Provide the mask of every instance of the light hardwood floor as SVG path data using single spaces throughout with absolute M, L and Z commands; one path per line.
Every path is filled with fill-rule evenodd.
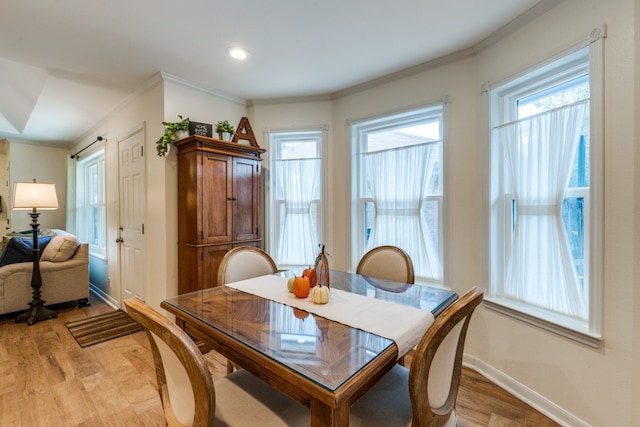
M 141 332 L 82 349 L 77 344 L 64 325 L 68 322 L 111 311 L 108 305 L 92 297 L 92 306 L 80 309 L 69 306 L 56 307 L 59 317 L 30 326 L 15 323 L 12 316 L 0 316 L 0 427 L 65 426 L 164 426 L 164 420 L 160 402 L 155 385 L 155 373 L 146 335 Z M 556 424 L 476 373 L 465 369 L 457 403 L 460 427 L 555 426 Z M 226 374 L 226 359 L 213 351 L 205 355 L 213 377 Z

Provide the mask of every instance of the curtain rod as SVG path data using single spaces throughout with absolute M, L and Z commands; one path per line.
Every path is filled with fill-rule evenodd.
M 99 136 L 98 136 L 95 141 L 94 141 L 90 144 L 74 154 L 70 156 L 72 160 L 73 159 L 77 157 L 79 158 L 78 155 L 90 147 L 97 142 L 102 141 L 103 141 L 103 137 Z M 105 141 L 107 140 L 105 139 L 104 139 Z

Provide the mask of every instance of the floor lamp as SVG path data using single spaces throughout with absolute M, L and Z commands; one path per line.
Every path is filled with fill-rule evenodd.
M 38 245 L 38 218 L 40 214 L 39 210 L 51 210 L 59 208 L 58 204 L 56 192 L 54 184 L 42 183 L 37 183 L 35 179 L 32 183 L 26 182 L 16 182 L 14 188 L 13 210 L 32 210 L 29 214 L 32 219 L 31 225 L 33 232 L 33 269 L 31 283 L 31 287 L 33 291 L 33 300 L 29 303 L 30 308 L 16 318 L 16 323 L 20 323 L 27 322 L 28 326 L 40 321 L 55 318 L 57 317 L 57 313 L 44 307 L 45 302 L 41 298 L 41 292 L 42 280 L 40 272 L 39 263 L 40 251 Z

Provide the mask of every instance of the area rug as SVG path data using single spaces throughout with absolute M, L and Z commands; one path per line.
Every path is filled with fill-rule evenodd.
M 76 321 L 69 322 L 65 324 L 71 334 L 82 348 L 144 330 L 141 326 L 129 317 L 128 314 L 121 310 L 117 311 L 99 315 Z

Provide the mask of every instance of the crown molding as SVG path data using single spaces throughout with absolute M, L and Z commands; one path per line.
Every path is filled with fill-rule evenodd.
M 55 149 L 68 150 L 70 149 L 69 143 L 64 141 L 44 140 L 40 140 L 36 141 L 13 136 L 7 136 L 5 137 L 0 137 L 0 143 L 8 145 L 12 143 L 18 143 L 22 145 L 31 145 L 35 146 L 51 148 Z M 7 154 L 7 152 L 1 152 L 0 150 L 0 154 Z
M 473 46 L 473 50 L 478 53 L 486 49 L 514 32 L 552 9 L 564 1 L 565 0 L 543 0 L 538 3 L 490 35 L 480 42 Z
M 314 102 L 331 101 L 332 97 L 329 93 L 324 95 L 297 96 L 293 97 L 267 98 L 259 99 L 254 99 L 247 101 L 247 106 L 258 106 L 265 105 L 284 104 L 299 103 Z
M 173 83 L 196 90 L 197 91 L 208 94 L 226 101 L 232 102 L 240 105 L 246 108 L 247 104 L 247 100 L 220 92 L 212 89 L 203 87 L 193 82 L 165 72 L 160 72 L 162 80 Z
M 429 61 L 375 79 L 332 93 L 331 98 L 337 99 L 360 92 L 392 82 L 421 73 L 433 69 L 470 57 L 475 55 L 473 48 L 468 48 Z

